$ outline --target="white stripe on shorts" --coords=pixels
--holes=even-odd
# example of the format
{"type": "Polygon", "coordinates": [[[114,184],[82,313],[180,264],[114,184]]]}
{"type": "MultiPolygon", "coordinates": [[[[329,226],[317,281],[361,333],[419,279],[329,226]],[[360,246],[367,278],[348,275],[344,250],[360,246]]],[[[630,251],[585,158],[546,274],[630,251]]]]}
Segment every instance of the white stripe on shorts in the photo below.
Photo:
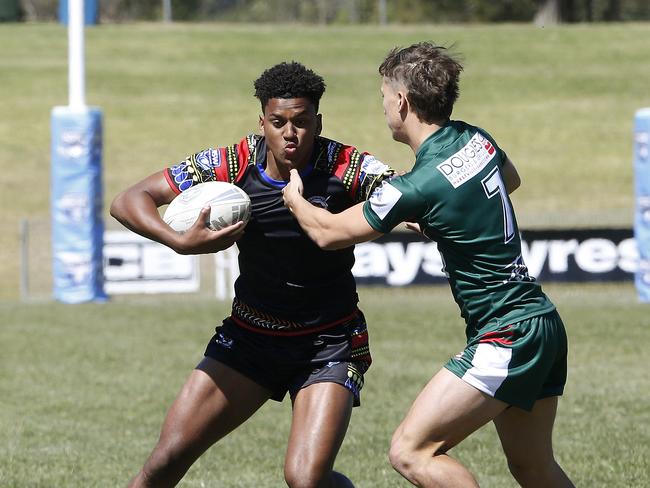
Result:
{"type": "Polygon", "coordinates": [[[472,362],[472,367],[463,375],[462,380],[483,392],[494,397],[496,391],[501,385],[508,375],[508,368],[512,355],[512,349],[501,347],[488,343],[482,343],[477,346],[472,362]]]}

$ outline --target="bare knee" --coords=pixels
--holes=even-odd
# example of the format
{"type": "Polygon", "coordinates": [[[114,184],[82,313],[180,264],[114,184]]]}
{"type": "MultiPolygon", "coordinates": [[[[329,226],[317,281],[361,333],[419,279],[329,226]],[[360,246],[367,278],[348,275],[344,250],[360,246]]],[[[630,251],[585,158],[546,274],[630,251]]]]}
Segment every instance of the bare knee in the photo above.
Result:
{"type": "Polygon", "coordinates": [[[528,480],[533,480],[538,478],[538,468],[534,466],[530,466],[522,464],[518,464],[510,462],[508,462],[508,466],[509,470],[513,477],[517,480],[520,485],[524,486],[528,486],[528,480]]]}
{"type": "Polygon", "coordinates": [[[322,488],[326,487],[347,488],[354,488],[354,486],[348,478],[341,474],[334,471],[321,469],[317,467],[299,466],[290,468],[285,466],[285,482],[289,488],[322,488]]]}
{"type": "Polygon", "coordinates": [[[393,436],[388,455],[391,466],[398,472],[408,479],[410,479],[407,474],[413,472],[414,456],[412,456],[412,452],[399,437],[393,436]]]}
{"type": "Polygon", "coordinates": [[[288,472],[285,469],[285,482],[289,488],[317,488],[323,485],[323,477],[312,471],[303,471],[295,470],[288,472]]]}
{"type": "Polygon", "coordinates": [[[155,487],[172,487],[177,484],[191,465],[193,459],[178,443],[161,441],[157,445],[147,460],[138,477],[141,483],[134,486],[155,487]]]}
{"type": "Polygon", "coordinates": [[[285,482],[289,488],[317,488],[321,486],[323,481],[322,478],[312,473],[285,473],[285,482]]]}
{"type": "Polygon", "coordinates": [[[434,444],[423,446],[417,446],[411,442],[403,435],[397,433],[392,437],[389,453],[389,460],[393,468],[412,483],[417,483],[422,476],[422,472],[428,463],[433,457],[442,452],[442,447],[434,444]]]}
{"type": "Polygon", "coordinates": [[[508,466],[511,473],[516,480],[524,487],[531,486],[560,486],[558,485],[551,485],[545,484],[550,480],[554,479],[558,470],[561,470],[553,458],[548,459],[541,459],[519,460],[508,459],[508,466]]]}
{"type": "Polygon", "coordinates": [[[431,441],[418,441],[409,437],[398,430],[393,436],[389,452],[389,460],[393,468],[409,481],[416,486],[438,487],[457,486],[478,486],[470,472],[456,461],[445,455],[450,447],[447,440],[431,441]],[[456,480],[456,484],[450,484],[450,480],[456,480]]]}

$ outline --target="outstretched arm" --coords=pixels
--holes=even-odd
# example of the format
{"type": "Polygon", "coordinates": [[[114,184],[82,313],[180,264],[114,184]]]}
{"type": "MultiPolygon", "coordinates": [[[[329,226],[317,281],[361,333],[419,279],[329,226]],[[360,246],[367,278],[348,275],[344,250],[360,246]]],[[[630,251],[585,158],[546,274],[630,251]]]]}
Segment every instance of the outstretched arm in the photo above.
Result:
{"type": "Polygon", "coordinates": [[[363,215],[363,203],[358,204],[338,214],[333,214],[324,209],[314,206],[302,197],[302,181],[297,171],[292,168],[290,181],[283,191],[284,203],[294,215],[303,229],[308,235],[319,247],[329,250],[339,249],[374,239],[382,235],[370,226],[363,215]]]}
{"type": "Polygon", "coordinates": [[[111,205],[110,212],[112,216],[129,229],[143,236],[166,245],[180,254],[200,254],[216,252],[230,247],[242,234],[244,226],[241,222],[218,231],[211,230],[207,224],[210,208],[203,209],[196,222],[189,230],[182,234],[175,231],[163,221],[157,209],[161,206],[170,203],[176,195],[170,187],[162,171],[153,174],[137,183],[116,196],[111,205]]]}

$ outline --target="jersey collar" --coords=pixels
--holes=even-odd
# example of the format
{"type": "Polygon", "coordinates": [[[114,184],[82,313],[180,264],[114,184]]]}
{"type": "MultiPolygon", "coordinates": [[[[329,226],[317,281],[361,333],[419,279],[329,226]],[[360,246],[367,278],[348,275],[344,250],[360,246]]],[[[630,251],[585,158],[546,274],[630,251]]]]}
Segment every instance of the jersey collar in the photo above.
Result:
{"type": "MultiPolygon", "coordinates": [[[[260,175],[264,181],[273,186],[280,188],[284,188],[288,183],[288,181],[272,179],[265,171],[266,165],[266,146],[265,139],[263,136],[258,143],[258,149],[256,161],[256,165],[260,175]]],[[[308,177],[314,169],[318,153],[317,147],[318,145],[318,140],[316,140],[312,154],[308,163],[299,173],[302,179],[308,177]]]]}
{"type": "Polygon", "coordinates": [[[451,122],[449,119],[440,128],[428,136],[420,145],[416,154],[416,158],[417,160],[430,144],[434,144],[441,141],[439,140],[446,136],[447,131],[446,129],[450,126],[451,122]]]}

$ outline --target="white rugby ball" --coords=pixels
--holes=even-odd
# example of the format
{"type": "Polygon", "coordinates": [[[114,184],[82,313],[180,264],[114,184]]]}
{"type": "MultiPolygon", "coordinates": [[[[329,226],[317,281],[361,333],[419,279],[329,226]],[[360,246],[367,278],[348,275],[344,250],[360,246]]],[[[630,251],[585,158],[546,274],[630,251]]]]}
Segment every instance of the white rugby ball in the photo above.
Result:
{"type": "Polygon", "coordinates": [[[183,232],[189,229],[196,221],[202,208],[210,206],[211,210],[208,225],[212,230],[219,230],[240,221],[248,222],[251,211],[251,204],[249,196],[241,189],[235,185],[226,182],[212,181],[198,184],[177,195],[172,201],[164,212],[163,219],[170,227],[179,232],[183,232]]]}

